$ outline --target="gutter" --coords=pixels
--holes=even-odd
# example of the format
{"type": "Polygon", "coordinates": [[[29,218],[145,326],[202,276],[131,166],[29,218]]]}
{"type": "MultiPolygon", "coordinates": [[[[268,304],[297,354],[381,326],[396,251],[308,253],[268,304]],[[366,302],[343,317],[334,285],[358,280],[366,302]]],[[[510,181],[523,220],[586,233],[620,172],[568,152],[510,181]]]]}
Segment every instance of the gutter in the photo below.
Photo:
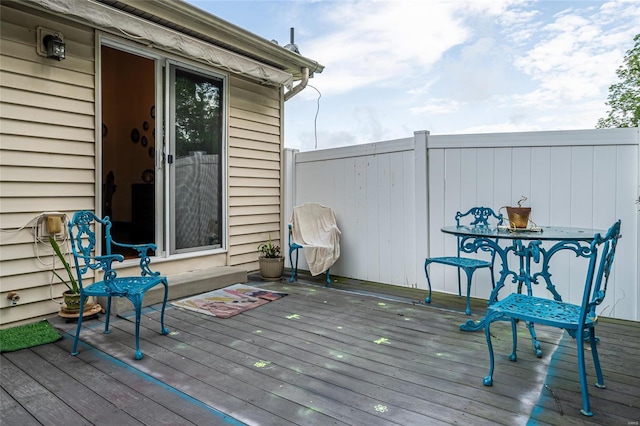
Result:
{"type": "Polygon", "coordinates": [[[306,66],[301,68],[302,78],[300,83],[292,88],[292,89],[285,93],[284,97],[284,101],[287,101],[300,92],[306,87],[309,79],[309,70],[306,66]]]}

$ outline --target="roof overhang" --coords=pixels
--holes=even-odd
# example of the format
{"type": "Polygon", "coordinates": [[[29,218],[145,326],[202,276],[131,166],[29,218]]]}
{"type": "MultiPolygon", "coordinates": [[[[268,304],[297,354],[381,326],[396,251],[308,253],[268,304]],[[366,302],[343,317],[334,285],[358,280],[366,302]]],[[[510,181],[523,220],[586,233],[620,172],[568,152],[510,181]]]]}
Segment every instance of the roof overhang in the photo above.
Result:
{"type": "Polygon", "coordinates": [[[262,62],[291,74],[296,81],[303,78],[301,69],[307,68],[312,76],[314,72],[321,73],[325,67],[314,60],[302,56],[233,24],[215,16],[182,0],[157,0],[151,1],[129,0],[95,0],[127,12],[207,42],[262,62]]]}
{"type": "Polygon", "coordinates": [[[53,13],[87,24],[99,29],[128,37],[152,46],[185,55],[205,62],[223,69],[255,79],[265,84],[292,87],[292,81],[304,78],[306,68],[309,73],[320,72],[325,68],[316,62],[297,54],[203,11],[181,0],[160,0],[150,1],[128,0],[21,0],[20,3],[32,5],[53,13]]]}

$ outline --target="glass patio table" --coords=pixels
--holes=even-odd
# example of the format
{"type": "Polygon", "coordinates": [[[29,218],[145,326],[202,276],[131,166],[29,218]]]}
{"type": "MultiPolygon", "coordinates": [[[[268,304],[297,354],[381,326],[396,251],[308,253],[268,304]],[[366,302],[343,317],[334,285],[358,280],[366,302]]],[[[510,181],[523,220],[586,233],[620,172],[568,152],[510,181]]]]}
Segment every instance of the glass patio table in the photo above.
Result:
{"type": "MultiPolygon", "coordinates": [[[[440,230],[445,233],[461,237],[461,251],[465,253],[475,253],[479,250],[486,251],[495,251],[501,262],[500,275],[487,303],[491,304],[497,301],[499,292],[505,285],[506,279],[511,278],[511,283],[518,283],[518,292],[522,292],[522,285],[526,287],[527,294],[532,295],[532,285],[538,284],[540,280],[544,280],[546,287],[556,300],[561,301],[562,299],[551,279],[549,268],[550,261],[557,252],[568,250],[574,252],[577,257],[588,257],[590,253],[590,244],[597,233],[604,235],[606,230],[571,227],[559,227],[549,226],[521,229],[502,227],[447,226],[440,230]],[[511,268],[508,260],[510,252],[517,260],[518,268],[511,268]],[[552,243],[549,248],[541,247],[545,240],[552,243]],[[532,269],[533,264],[539,265],[535,273],[532,269]],[[499,244],[503,239],[509,243],[503,246],[499,244]]],[[[476,331],[484,328],[484,319],[480,320],[469,320],[459,326],[462,331],[476,331]]],[[[542,352],[535,331],[533,323],[526,323],[532,337],[533,348],[537,357],[542,357],[542,352]]]]}

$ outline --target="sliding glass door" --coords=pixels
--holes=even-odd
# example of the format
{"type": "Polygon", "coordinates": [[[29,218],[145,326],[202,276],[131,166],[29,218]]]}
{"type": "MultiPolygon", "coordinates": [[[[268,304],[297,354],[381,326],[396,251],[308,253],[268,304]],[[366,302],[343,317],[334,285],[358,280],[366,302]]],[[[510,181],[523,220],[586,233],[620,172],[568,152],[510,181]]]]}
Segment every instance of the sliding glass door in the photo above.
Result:
{"type": "Polygon", "coordinates": [[[224,131],[225,127],[223,101],[224,87],[222,78],[170,63],[168,67],[169,75],[169,136],[167,164],[169,169],[170,227],[171,253],[177,253],[213,249],[223,247],[223,201],[224,131]]]}
{"type": "MultiPolygon", "coordinates": [[[[160,256],[225,248],[225,206],[226,106],[225,77],[203,69],[164,57],[159,54],[101,38],[101,49],[102,165],[102,215],[109,215],[114,225],[112,232],[117,241],[128,243],[155,243],[158,247],[154,254],[160,256]]],[[[131,258],[137,254],[122,250],[122,254],[131,258]]]]}

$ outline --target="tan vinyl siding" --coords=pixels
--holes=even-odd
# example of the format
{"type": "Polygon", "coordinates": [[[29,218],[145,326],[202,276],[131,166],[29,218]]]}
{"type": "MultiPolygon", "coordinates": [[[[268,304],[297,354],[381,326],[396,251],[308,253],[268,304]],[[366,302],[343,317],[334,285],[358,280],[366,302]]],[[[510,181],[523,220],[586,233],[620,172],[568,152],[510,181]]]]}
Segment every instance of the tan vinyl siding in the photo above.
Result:
{"type": "Polygon", "coordinates": [[[281,113],[280,89],[262,86],[246,80],[232,77],[230,83],[229,144],[229,214],[230,244],[229,251],[230,265],[241,265],[250,270],[257,270],[257,246],[267,240],[269,236],[278,244],[282,245],[280,241],[281,203],[281,113]]]}
{"type": "Polygon", "coordinates": [[[73,23],[14,9],[5,4],[0,7],[0,182],[2,189],[0,208],[0,226],[3,231],[0,237],[0,323],[5,324],[56,313],[60,307],[58,303],[50,300],[50,294],[57,298],[64,291],[61,284],[50,285],[52,279],[50,270],[51,252],[34,244],[33,226],[36,217],[44,211],[62,211],[68,214],[79,209],[93,209],[95,204],[95,117],[94,30],[73,23]],[[64,61],[56,61],[37,55],[36,49],[38,25],[64,33],[67,55],[64,61]],[[6,292],[19,290],[20,303],[12,308],[6,298],[6,292]]]}
{"type": "MultiPolygon", "coordinates": [[[[1,3],[0,10],[0,227],[3,231],[0,235],[0,328],[55,314],[60,310],[59,297],[64,289],[51,274],[51,252],[41,245],[34,244],[34,226],[37,216],[46,211],[62,211],[70,217],[75,210],[96,210],[96,164],[102,160],[96,144],[96,73],[95,30],[17,3],[1,3]],[[63,33],[66,46],[66,59],[59,62],[36,54],[38,26],[63,33]],[[18,291],[21,297],[18,305],[12,307],[6,297],[8,291],[18,291]]],[[[228,253],[165,260],[160,265],[161,272],[166,275],[219,266],[241,266],[249,271],[258,270],[257,247],[271,236],[276,244],[284,245],[281,235],[282,88],[263,85],[247,78],[230,75],[228,81],[227,213],[228,253]]],[[[131,268],[125,264],[120,272],[127,273],[131,268]]]]}

